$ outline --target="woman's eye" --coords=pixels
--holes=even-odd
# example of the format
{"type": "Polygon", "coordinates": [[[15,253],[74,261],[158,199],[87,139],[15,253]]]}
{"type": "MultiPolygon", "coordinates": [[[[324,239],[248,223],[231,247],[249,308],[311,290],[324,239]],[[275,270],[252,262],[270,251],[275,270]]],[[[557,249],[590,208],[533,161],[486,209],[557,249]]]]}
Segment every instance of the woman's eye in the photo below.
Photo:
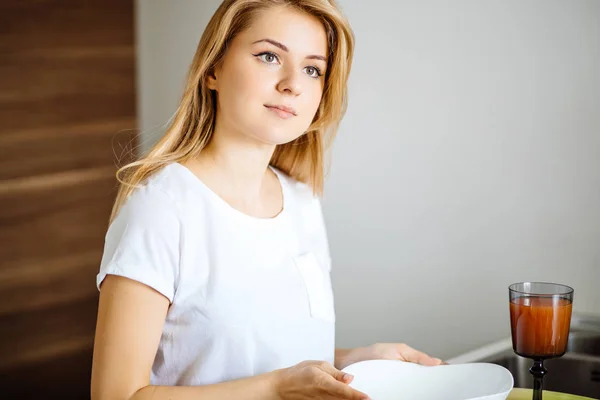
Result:
{"type": "Polygon", "coordinates": [[[311,66],[305,68],[307,74],[312,77],[315,78],[317,78],[321,76],[322,75],[321,71],[318,68],[311,66]]]}
{"type": "Polygon", "coordinates": [[[269,52],[265,52],[257,55],[263,62],[270,64],[276,63],[278,60],[277,56],[274,54],[269,52]]]}

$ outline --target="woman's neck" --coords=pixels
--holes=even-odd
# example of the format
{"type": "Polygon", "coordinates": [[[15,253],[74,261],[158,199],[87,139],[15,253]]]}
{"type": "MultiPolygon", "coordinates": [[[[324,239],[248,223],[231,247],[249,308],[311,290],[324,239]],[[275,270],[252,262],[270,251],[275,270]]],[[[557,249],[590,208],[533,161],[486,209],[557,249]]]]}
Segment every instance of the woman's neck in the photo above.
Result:
{"type": "Polygon", "coordinates": [[[274,216],[283,208],[282,191],[277,178],[268,168],[275,146],[253,141],[247,137],[229,137],[220,132],[213,136],[208,146],[204,148],[198,157],[186,163],[187,167],[212,190],[232,206],[242,212],[257,216],[274,216]]]}

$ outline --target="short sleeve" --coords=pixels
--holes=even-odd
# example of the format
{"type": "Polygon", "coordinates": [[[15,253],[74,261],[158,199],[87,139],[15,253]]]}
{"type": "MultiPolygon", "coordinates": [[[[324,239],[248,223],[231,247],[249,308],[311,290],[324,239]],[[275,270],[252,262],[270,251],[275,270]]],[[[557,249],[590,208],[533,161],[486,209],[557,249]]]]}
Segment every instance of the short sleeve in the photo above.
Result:
{"type": "Polygon", "coordinates": [[[105,239],[104,251],[99,272],[97,276],[96,283],[99,290],[102,282],[108,274],[122,276],[142,283],[154,289],[166,297],[172,303],[174,296],[179,270],[181,230],[181,222],[176,204],[167,194],[157,187],[144,186],[135,190],[123,205],[109,227],[105,239]]]}

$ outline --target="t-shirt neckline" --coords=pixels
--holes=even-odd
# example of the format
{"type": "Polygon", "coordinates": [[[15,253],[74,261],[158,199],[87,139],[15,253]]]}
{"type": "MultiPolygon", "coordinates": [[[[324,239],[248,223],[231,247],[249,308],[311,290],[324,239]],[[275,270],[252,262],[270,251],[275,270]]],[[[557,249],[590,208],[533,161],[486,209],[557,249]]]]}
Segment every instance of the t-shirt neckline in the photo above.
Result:
{"type": "Polygon", "coordinates": [[[261,223],[269,223],[277,221],[283,218],[287,212],[289,205],[289,197],[285,180],[280,171],[276,168],[270,165],[269,167],[276,177],[280,185],[282,194],[282,207],[279,213],[271,217],[258,217],[247,214],[235,208],[226,201],[209,187],[196,175],[188,168],[178,162],[171,163],[178,169],[182,171],[193,182],[194,186],[198,188],[210,198],[211,200],[222,208],[226,209],[244,219],[261,223]]]}

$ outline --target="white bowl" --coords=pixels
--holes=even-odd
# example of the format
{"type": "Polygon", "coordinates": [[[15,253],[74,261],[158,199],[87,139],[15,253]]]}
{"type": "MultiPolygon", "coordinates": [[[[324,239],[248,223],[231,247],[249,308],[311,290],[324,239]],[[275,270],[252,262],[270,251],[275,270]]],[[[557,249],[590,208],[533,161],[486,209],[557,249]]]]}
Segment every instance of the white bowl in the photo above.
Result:
{"type": "Polygon", "coordinates": [[[514,378],[507,369],[499,365],[488,363],[474,363],[428,367],[406,362],[391,360],[371,360],[356,363],[348,366],[342,370],[353,375],[354,379],[350,386],[370,396],[372,400],[505,400],[514,386],[514,378]]]}

